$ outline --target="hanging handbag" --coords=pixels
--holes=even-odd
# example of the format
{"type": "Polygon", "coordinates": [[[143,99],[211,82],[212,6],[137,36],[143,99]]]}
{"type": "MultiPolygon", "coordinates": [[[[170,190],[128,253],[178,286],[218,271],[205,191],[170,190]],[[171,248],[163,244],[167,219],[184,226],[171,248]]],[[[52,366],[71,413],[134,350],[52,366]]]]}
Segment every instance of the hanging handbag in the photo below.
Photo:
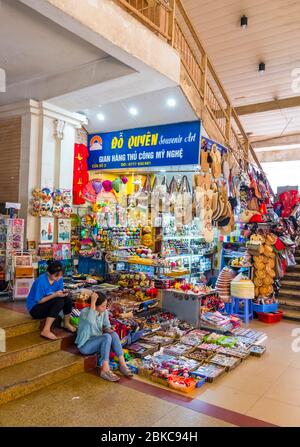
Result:
{"type": "Polygon", "coordinates": [[[177,196],[177,200],[175,204],[175,208],[174,212],[177,223],[185,225],[191,223],[192,219],[192,194],[190,185],[188,179],[186,175],[184,175],[179,188],[179,192],[177,196]]]}
{"type": "Polygon", "coordinates": [[[174,214],[175,204],[176,202],[179,189],[179,186],[177,181],[176,180],[175,176],[173,176],[168,186],[168,190],[170,207],[170,213],[173,214],[174,214]]]}

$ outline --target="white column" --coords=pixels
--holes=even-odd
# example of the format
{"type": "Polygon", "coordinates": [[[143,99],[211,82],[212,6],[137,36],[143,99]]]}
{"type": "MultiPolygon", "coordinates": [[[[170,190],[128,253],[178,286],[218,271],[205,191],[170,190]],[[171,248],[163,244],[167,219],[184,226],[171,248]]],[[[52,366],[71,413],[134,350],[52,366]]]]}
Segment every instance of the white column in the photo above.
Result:
{"type": "Polygon", "coordinates": [[[37,187],[63,188],[72,190],[75,134],[76,128],[80,128],[82,124],[87,124],[87,119],[83,115],[69,112],[45,102],[39,102],[31,100],[15,104],[0,107],[0,117],[22,116],[22,120],[20,165],[19,200],[21,204],[20,216],[26,220],[25,227],[25,239],[38,241],[39,233],[39,218],[30,215],[30,203],[33,189],[37,187]]]}

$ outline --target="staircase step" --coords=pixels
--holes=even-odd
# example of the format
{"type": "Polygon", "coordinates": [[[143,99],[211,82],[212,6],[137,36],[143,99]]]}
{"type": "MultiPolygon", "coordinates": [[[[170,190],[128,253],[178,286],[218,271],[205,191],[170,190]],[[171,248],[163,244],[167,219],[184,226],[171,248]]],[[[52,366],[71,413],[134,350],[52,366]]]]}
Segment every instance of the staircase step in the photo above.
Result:
{"type": "Polygon", "coordinates": [[[278,300],[280,304],[280,305],[285,306],[293,307],[296,309],[299,307],[300,310],[300,299],[298,300],[294,298],[284,297],[279,295],[278,300]]]}
{"type": "Polygon", "coordinates": [[[281,288],[284,289],[300,289],[300,277],[298,281],[296,278],[295,278],[291,280],[290,279],[286,279],[286,276],[285,278],[281,280],[281,288]]]}
{"type": "Polygon", "coordinates": [[[46,355],[46,354],[60,350],[61,344],[61,340],[47,340],[39,336],[41,335],[39,331],[8,338],[6,342],[6,351],[0,354],[0,369],[8,367],[12,365],[17,364],[46,355]]]}
{"type": "Polygon", "coordinates": [[[300,309],[299,311],[292,309],[279,308],[284,312],[283,314],[283,318],[286,319],[291,320],[300,321],[300,309]]]}
{"type": "Polygon", "coordinates": [[[297,273],[298,272],[299,274],[300,270],[300,264],[298,265],[292,266],[288,266],[286,272],[287,270],[287,273],[293,272],[297,273]]]}
{"type": "Polygon", "coordinates": [[[281,288],[279,292],[279,295],[284,295],[284,297],[288,296],[291,297],[295,297],[300,299],[300,290],[287,288],[281,288]]]}
{"type": "Polygon", "coordinates": [[[0,370],[0,405],[19,398],[45,387],[68,378],[76,374],[84,371],[84,360],[80,357],[64,351],[58,351],[35,359],[24,362],[21,368],[18,364],[0,370]]]}
{"type": "Polygon", "coordinates": [[[0,308],[0,328],[4,329],[6,338],[14,337],[36,331],[39,329],[41,322],[38,320],[34,320],[29,316],[25,314],[17,312],[2,308],[0,308]]]}
{"type": "Polygon", "coordinates": [[[300,276],[299,272],[287,272],[284,277],[281,281],[282,282],[284,280],[292,280],[298,282],[300,282],[300,276]]]}

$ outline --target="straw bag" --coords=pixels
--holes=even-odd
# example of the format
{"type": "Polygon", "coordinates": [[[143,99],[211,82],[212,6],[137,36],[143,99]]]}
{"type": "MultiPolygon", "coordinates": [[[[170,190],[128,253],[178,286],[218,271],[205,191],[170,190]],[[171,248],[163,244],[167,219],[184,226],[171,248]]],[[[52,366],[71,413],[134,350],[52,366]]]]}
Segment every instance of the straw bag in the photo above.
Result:
{"type": "Polygon", "coordinates": [[[181,223],[184,225],[191,223],[192,219],[192,194],[190,185],[187,176],[183,176],[179,189],[177,196],[177,200],[175,204],[174,210],[175,218],[177,221],[177,223],[181,223]]]}
{"type": "Polygon", "coordinates": [[[170,207],[170,213],[173,214],[174,214],[175,206],[177,199],[179,188],[178,182],[176,181],[175,176],[173,176],[168,186],[169,201],[170,207]]]}
{"type": "Polygon", "coordinates": [[[217,179],[220,178],[221,174],[221,154],[215,144],[214,144],[212,148],[211,154],[212,162],[211,169],[213,177],[217,179]]]}

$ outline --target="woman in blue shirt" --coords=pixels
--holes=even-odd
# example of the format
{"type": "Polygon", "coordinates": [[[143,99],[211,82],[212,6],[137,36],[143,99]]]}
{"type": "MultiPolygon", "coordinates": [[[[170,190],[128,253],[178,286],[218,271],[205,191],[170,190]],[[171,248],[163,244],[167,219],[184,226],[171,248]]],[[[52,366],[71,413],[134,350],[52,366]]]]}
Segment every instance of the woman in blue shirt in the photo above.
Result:
{"type": "Polygon", "coordinates": [[[100,293],[93,293],[89,299],[90,307],[83,309],[80,315],[77,337],[75,342],[82,354],[87,355],[98,353],[101,358],[101,368],[100,377],[109,381],[116,381],[120,378],[110,370],[109,361],[110,353],[111,349],[119,359],[119,369],[122,374],[128,377],[132,377],[132,374],[126,365],[120,340],[118,335],[112,328],[108,317],[107,304],[107,300],[105,295],[100,293]]]}
{"type": "Polygon", "coordinates": [[[27,308],[31,316],[35,319],[46,319],[44,327],[41,333],[42,337],[53,340],[57,339],[54,333],[51,332],[51,327],[54,321],[62,310],[64,314],[64,328],[69,331],[74,332],[77,330],[70,324],[70,318],[72,310],[72,300],[68,297],[68,293],[64,292],[63,275],[63,265],[58,261],[49,262],[48,263],[47,272],[41,275],[34,281],[26,301],[27,308]]]}

